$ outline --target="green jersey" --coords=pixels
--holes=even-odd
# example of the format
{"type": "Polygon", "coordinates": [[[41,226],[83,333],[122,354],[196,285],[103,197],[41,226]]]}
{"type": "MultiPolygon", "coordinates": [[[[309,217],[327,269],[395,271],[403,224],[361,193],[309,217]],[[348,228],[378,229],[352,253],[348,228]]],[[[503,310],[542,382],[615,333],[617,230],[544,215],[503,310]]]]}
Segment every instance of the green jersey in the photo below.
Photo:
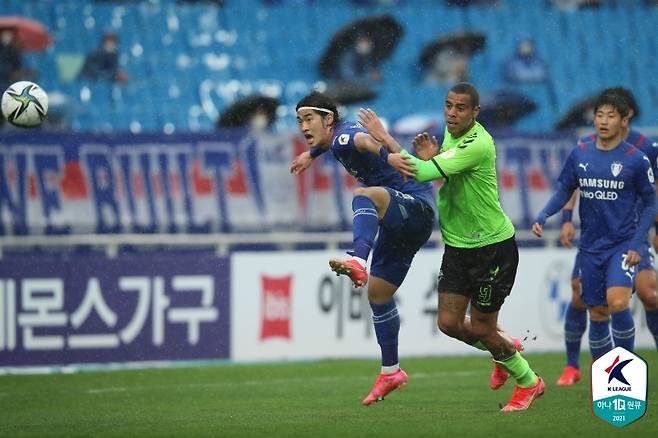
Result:
{"type": "Polygon", "coordinates": [[[451,246],[463,248],[477,248],[503,241],[513,236],[515,232],[513,224],[500,205],[497,186],[495,145],[492,136],[476,121],[474,126],[459,138],[453,138],[446,129],[440,154],[427,161],[421,160],[404,151],[401,153],[411,158],[417,170],[416,179],[423,182],[443,178],[444,182],[439,191],[437,200],[440,226],[444,242],[451,246]]]}

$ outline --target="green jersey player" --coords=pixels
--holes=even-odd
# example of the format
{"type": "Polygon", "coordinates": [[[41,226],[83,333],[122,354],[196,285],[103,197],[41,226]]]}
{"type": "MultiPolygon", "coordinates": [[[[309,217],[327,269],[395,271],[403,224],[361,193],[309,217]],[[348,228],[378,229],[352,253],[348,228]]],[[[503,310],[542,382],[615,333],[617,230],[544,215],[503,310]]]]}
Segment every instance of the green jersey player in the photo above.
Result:
{"type": "Polygon", "coordinates": [[[371,135],[394,151],[387,161],[403,175],[420,181],[443,180],[438,197],[439,222],[445,245],[438,285],[439,298],[438,325],[442,332],[477,348],[488,350],[493,356],[495,367],[490,379],[490,388],[499,389],[511,374],[517,382],[511,399],[501,410],[505,412],[524,410],[543,394],[545,385],[542,378],[536,375],[519,351],[522,347],[519,342],[500,331],[497,324],[499,310],[512,289],[518,264],[518,251],[514,235],[514,226],[499,204],[495,163],[496,153],[493,137],[475,120],[479,112],[479,94],[473,85],[459,82],[449,90],[444,105],[444,114],[446,125],[444,139],[440,152],[437,140],[424,133],[415,137],[413,143],[419,158],[407,153],[385,129],[372,111],[365,111],[369,117],[362,117],[362,122],[371,135]],[[466,313],[470,303],[470,318],[466,313]]]}

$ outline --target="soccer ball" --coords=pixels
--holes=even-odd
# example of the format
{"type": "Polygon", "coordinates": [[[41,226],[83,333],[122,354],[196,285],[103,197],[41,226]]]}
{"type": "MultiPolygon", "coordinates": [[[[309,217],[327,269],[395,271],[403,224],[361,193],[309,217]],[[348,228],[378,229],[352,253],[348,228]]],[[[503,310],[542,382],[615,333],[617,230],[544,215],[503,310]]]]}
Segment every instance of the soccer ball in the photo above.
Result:
{"type": "Polygon", "coordinates": [[[40,125],[45,118],[48,110],[48,95],[40,86],[32,82],[26,81],[19,81],[9,86],[2,96],[1,107],[2,113],[6,120],[15,126],[24,127],[34,127],[40,125]]]}

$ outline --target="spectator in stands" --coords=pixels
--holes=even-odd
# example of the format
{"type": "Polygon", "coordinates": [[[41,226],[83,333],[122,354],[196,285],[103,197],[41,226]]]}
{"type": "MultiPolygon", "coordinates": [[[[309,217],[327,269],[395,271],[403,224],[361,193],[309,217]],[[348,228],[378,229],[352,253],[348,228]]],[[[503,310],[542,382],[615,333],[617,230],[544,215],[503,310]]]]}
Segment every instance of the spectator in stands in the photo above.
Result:
{"type": "Polygon", "coordinates": [[[451,85],[460,82],[466,82],[469,77],[469,54],[454,48],[451,48],[441,51],[436,54],[430,67],[427,71],[425,78],[425,82],[429,84],[446,84],[451,85]]]}
{"type": "Polygon", "coordinates": [[[573,11],[578,9],[591,8],[598,8],[601,4],[600,0],[551,0],[551,2],[554,6],[563,11],[573,11]]]}
{"type": "MultiPolygon", "coordinates": [[[[22,51],[16,39],[16,31],[12,28],[0,28],[0,94],[11,84],[19,80],[36,80],[36,73],[32,70],[23,68],[22,55],[22,51]]],[[[4,124],[4,119],[0,114],[0,126],[4,124]]]]}
{"type": "Polygon", "coordinates": [[[88,54],[80,73],[81,78],[93,80],[103,80],[121,82],[127,82],[128,78],[124,71],[119,69],[118,50],[118,37],[115,33],[107,32],[102,37],[100,47],[88,54]]]}
{"type": "Polygon", "coordinates": [[[519,42],[513,55],[503,63],[502,79],[505,84],[513,85],[518,84],[533,84],[544,83],[549,80],[549,71],[546,62],[537,54],[533,38],[526,37],[519,42]]]}
{"type": "Polygon", "coordinates": [[[351,0],[351,3],[361,6],[384,6],[403,5],[406,0],[351,0]]]}
{"type": "Polygon", "coordinates": [[[519,98],[512,113],[522,113],[521,109],[534,100],[527,96],[546,96],[537,101],[536,109],[542,112],[541,107],[546,111],[557,111],[558,101],[548,65],[546,61],[537,53],[534,41],[531,37],[526,36],[519,40],[514,53],[503,62],[501,76],[501,93],[508,95],[515,95],[519,98]]]}
{"type": "Polygon", "coordinates": [[[11,28],[0,28],[0,90],[4,90],[15,81],[34,79],[35,75],[33,71],[29,70],[23,68],[22,57],[22,51],[16,40],[16,31],[11,28]]]}
{"type": "Polygon", "coordinates": [[[365,82],[379,82],[381,79],[381,74],[372,55],[374,44],[371,38],[367,35],[359,35],[356,39],[352,48],[344,52],[341,58],[338,62],[339,69],[338,70],[339,80],[353,80],[365,82]]]}
{"type": "Polygon", "coordinates": [[[482,6],[490,6],[488,5],[496,6],[501,2],[498,0],[446,0],[447,5],[450,6],[466,7],[475,5],[482,6]]]}

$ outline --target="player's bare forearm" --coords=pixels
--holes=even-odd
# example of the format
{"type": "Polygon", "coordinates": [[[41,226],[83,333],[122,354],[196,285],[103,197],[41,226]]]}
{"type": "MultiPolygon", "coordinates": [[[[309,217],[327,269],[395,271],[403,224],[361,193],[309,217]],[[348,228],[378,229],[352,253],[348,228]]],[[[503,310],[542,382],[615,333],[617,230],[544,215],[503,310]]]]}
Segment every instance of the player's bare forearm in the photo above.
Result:
{"type": "Polygon", "coordinates": [[[575,236],[575,228],[572,221],[563,222],[560,234],[559,239],[562,245],[567,248],[571,248],[573,244],[573,240],[575,236]]]}
{"type": "Polygon", "coordinates": [[[408,178],[415,178],[416,173],[416,169],[412,162],[406,157],[398,153],[390,154],[387,159],[388,164],[399,172],[403,177],[408,178]]]}
{"type": "Polygon", "coordinates": [[[372,138],[380,144],[385,146],[389,152],[395,153],[399,153],[402,148],[395,138],[388,132],[375,112],[370,109],[360,108],[358,116],[359,122],[368,132],[372,138]]]}

